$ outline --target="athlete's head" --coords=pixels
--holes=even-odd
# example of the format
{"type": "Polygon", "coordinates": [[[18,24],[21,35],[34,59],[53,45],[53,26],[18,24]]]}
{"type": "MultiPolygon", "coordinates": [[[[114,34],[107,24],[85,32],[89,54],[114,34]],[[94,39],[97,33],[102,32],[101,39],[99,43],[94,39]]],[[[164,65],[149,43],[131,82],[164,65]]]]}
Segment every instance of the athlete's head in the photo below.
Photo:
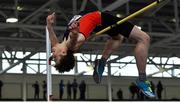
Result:
{"type": "Polygon", "coordinates": [[[68,50],[66,55],[61,57],[58,61],[55,66],[56,70],[57,70],[61,73],[67,71],[67,72],[71,70],[71,68],[72,70],[75,64],[75,59],[72,51],[68,50]]]}
{"type": "Polygon", "coordinates": [[[65,45],[61,43],[61,44],[56,45],[58,46],[53,47],[52,51],[53,53],[53,57],[55,61],[55,63],[56,63],[54,67],[61,73],[65,72],[66,71],[70,71],[72,68],[73,70],[73,68],[75,64],[75,59],[73,53],[73,51],[69,50],[68,49],[65,45]]]}

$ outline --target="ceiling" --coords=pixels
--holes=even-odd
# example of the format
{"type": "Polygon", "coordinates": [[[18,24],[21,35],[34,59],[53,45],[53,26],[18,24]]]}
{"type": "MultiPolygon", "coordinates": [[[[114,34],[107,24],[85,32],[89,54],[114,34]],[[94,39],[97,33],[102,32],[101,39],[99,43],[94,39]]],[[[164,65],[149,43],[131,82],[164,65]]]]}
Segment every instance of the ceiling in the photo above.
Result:
{"type": "MultiPolygon", "coordinates": [[[[45,34],[46,16],[51,12],[56,11],[56,23],[55,28],[58,38],[61,39],[67,23],[73,15],[79,13],[77,12],[85,10],[87,11],[98,10],[103,11],[107,10],[112,11],[113,15],[119,14],[125,17],[155,1],[156,0],[0,0],[0,47],[2,50],[7,49],[13,50],[32,51],[36,51],[37,49],[41,49],[37,51],[45,51],[45,34]],[[6,18],[14,16],[19,19],[18,23],[6,23],[6,18]]],[[[151,41],[150,56],[180,56],[180,20],[179,22],[180,16],[180,0],[164,0],[155,7],[130,20],[136,25],[141,26],[144,31],[148,33],[151,37],[151,41]]],[[[84,46],[80,50],[80,52],[87,53],[93,53],[102,52],[103,47],[104,43],[108,38],[108,37],[104,35],[99,37],[88,40],[84,46]]],[[[125,56],[131,52],[134,45],[125,39],[123,47],[116,52],[117,54],[121,54],[125,56]]]]}

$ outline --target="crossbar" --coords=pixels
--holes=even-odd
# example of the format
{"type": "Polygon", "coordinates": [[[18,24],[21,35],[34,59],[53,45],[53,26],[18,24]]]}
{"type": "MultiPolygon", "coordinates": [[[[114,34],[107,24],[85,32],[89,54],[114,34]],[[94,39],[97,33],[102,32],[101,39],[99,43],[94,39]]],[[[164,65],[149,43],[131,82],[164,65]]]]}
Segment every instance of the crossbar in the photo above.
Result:
{"type": "Polygon", "coordinates": [[[113,27],[117,27],[116,26],[125,22],[137,16],[151,8],[155,6],[162,1],[165,1],[163,0],[156,0],[156,1],[141,9],[137,11],[123,19],[112,25],[107,27],[100,31],[95,34],[95,36],[96,36],[100,35],[109,30],[113,28],[113,27]]]}

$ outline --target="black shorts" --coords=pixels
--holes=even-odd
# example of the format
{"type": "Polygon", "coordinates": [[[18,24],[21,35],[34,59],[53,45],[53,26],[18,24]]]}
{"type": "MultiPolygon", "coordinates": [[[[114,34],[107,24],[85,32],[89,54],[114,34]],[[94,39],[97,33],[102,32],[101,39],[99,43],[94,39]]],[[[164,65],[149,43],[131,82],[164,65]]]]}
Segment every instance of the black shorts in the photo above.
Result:
{"type": "MultiPolygon", "coordinates": [[[[127,21],[123,23],[118,25],[115,27],[114,27],[111,29],[105,32],[106,33],[110,36],[115,36],[119,34],[123,35],[123,36],[128,38],[134,26],[135,25],[131,23],[127,21]]],[[[109,12],[101,12],[101,16],[102,22],[101,20],[102,24],[101,25],[95,28],[96,33],[97,32],[107,27],[116,23],[122,19],[120,18],[119,18],[110,14],[109,12]]]]}

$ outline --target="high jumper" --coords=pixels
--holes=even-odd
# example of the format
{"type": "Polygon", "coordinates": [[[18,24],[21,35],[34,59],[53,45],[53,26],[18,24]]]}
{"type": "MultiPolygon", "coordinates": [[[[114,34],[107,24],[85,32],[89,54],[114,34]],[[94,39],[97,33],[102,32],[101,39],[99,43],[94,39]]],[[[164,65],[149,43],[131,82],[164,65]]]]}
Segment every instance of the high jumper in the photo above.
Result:
{"type": "Polygon", "coordinates": [[[135,43],[134,54],[139,75],[139,77],[136,82],[137,85],[140,89],[146,96],[154,98],[156,96],[155,95],[152,91],[149,82],[147,81],[146,74],[146,64],[148,55],[148,51],[150,44],[150,36],[145,32],[140,29],[135,25],[128,21],[125,21],[120,24],[116,24],[116,23],[122,19],[112,15],[111,12],[107,12],[93,11],[94,12],[90,12],[86,13],[82,12],[79,14],[74,16],[70,21],[67,26],[67,28],[64,34],[62,42],[60,44],[53,29],[53,25],[55,20],[55,13],[48,15],[47,20],[47,28],[49,32],[49,37],[51,42],[52,48],[52,53],[53,53],[52,57],[55,61],[55,68],[60,72],[70,71],[74,66],[75,64],[75,59],[73,55],[80,47],[80,46],[84,44],[85,41],[92,36],[95,36],[91,33],[94,31],[98,32],[114,24],[117,25],[103,32],[107,34],[111,37],[110,38],[107,42],[103,52],[102,55],[101,59],[96,60],[93,75],[93,77],[96,83],[100,83],[102,78],[102,76],[106,62],[109,57],[115,50],[119,49],[121,45],[124,38],[126,38],[134,41],[135,43]]]}

